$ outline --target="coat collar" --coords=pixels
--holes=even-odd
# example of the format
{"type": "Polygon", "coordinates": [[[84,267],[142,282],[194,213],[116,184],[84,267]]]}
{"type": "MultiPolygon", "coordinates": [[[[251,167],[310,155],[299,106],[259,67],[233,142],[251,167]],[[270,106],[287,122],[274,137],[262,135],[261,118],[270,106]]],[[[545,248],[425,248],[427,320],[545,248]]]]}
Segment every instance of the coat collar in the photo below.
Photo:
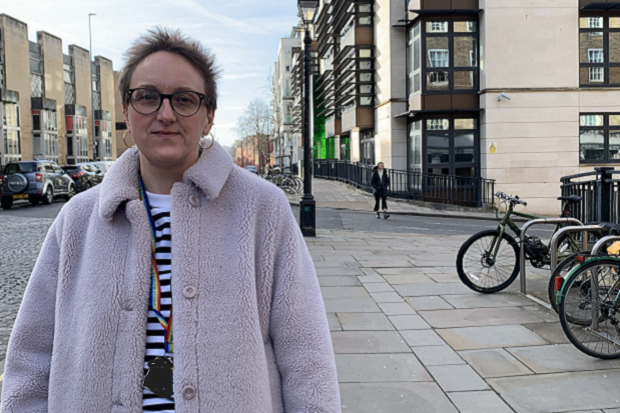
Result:
{"type": "MultiPolygon", "coordinates": [[[[99,215],[102,220],[110,221],[122,202],[139,199],[139,183],[138,179],[139,165],[139,151],[136,147],[126,150],[109,170],[100,186],[99,201],[99,215]]],[[[216,141],[211,148],[203,150],[200,158],[193,166],[186,170],[183,176],[183,182],[187,184],[192,183],[202,191],[207,199],[216,199],[233,169],[233,159],[216,141]]],[[[203,139],[203,145],[209,145],[210,141],[203,139]]]]}

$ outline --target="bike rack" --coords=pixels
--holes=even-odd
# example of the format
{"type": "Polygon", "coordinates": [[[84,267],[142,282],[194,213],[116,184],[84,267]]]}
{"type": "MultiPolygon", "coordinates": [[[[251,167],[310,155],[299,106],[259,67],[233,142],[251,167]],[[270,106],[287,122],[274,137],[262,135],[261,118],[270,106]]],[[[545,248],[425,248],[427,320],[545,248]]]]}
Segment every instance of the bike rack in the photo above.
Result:
{"type": "Polygon", "coordinates": [[[550,262],[551,272],[552,274],[557,265],[557,244],[561,236],[567,233],[580,232],[584,232],[584,238],[582,242],[583,251],[587,251],[587,233],[595,231],[606,231],[606,229],[599,225],[586,225],[588,226],[574,227],[568,227],[560,229],[556,233],[552,238],[550,244],[550,262]]]}
{"type": "MultiPolygon", "coordinates": [[[[526,237],[526,233],[529,228],[538,224],[574,223],[580,227],[569,227],[559,230],[552,239],[551,246],[551,264],[552,268],[555,268],[554,260],[557,256],[557,238],[559,238],[559,234],[569,229],[575,229],[571,232],[585,231],[588,227],[584,227],[582,222],[575,218],[540,218],[529,221],[522,226],[520,238],[521,242],[519,263],[520,267],[520,293],[531,300],[548,308],[552,308],[550,305],[534,296],[527,294],[526,266],[525,261],[525,249],[524,245],[526,237]],[[553,242],[555,239],[555,245],[553,242]]],[[[584,242],[587,246],[587,236],[584,236],[584,242]]],[[[597,229],[603,229],[602,227],[596,226],[597,229]]]]}
{"type": "MultiPolygon", "coordinates": [[[[609,339],[606,335],[602,336],[603,333],[596,331],[599,327],[598,301],[599,295],[592,292],[598,291],[598,268],[594,267],[592,271],[591,285],[592,307],[592,322],[591,329],[594,334],[600,335],[604,338],[609,339]]],[[[615,236],[613,235],[604,237],[595,244],[592,250],[591,255],[596,256],[600,248],[606,243],[610,241],[615,241],[620,240],[620,236],[615,236]]],[[[611,341],[616,342],[615,339],[611,341]]]]}

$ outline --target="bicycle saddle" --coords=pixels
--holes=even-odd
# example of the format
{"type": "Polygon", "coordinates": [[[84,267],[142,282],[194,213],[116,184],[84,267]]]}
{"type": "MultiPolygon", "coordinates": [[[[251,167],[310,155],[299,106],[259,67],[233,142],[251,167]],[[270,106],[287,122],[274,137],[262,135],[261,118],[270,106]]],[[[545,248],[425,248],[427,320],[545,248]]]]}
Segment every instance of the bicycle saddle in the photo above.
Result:
{"type": "Polygon", "coordinates": [[[581,201],[582,199],[582,197],[577,195],[571,195],[569,196],[562,196],[557,198],[558,200],[571,202],[572,203],[576,203],[581,201]]]}

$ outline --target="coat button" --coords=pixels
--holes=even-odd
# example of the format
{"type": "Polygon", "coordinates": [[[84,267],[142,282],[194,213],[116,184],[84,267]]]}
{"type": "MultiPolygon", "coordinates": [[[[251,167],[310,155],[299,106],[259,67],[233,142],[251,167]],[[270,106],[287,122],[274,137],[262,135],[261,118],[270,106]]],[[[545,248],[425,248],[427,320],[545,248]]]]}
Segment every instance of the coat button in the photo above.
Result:
{"type": "Polygon", "coordinates": [[[193,194],[189,197],[189,199],[190,203],[195,207],[199,207],[200,205],[200,199],[197,195],[193,194]]]}
{"type": "Polygon", "coordinates": [[[195,287],[191,286],[188,286],[184,288],[183,293],[186,298],[190,299],[195,297],[197,292],[195,287]]]}
{"type": "Polygon", "coordinates": [[[195,396],[195,388],[191,386],[185,386],[182,390],[183,397],[187,400],[190,400],[194,398],[195,396]]]}

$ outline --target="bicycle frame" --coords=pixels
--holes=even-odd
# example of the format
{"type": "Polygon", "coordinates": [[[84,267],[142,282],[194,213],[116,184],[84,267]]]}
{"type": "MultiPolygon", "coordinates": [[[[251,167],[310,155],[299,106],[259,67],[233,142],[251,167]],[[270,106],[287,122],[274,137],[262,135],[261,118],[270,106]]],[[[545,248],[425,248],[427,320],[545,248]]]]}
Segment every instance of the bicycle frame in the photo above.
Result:
{"type": "MultiPolygon", "coordinates": [[[[514,211],[513,205],[510,205],[506,212],[497,229],[499,230],[500,234],[491,244],[490,249],[494,252],[488,258],[490,266],[494,264],[499,250],[500,242],[495,242],[502,239],[507,226],[515,233],[517,237],[521,238],[521,230],[511,218],[511,215],[514,215],[530,219],[540,219],[545,217],[520,212],[514,211]]],[[[570,246],[578,251],[580,248],[579,244],[573,239],[572,235],[569,235],[569,241],[572,245],[570,246]]],[[[562,224],[555,224],[552,236],[563,226],[562,224]]],[[[546,258],[550,263],[550,256],[546,258]]],[[[547,247],[550,248],[550,240],[547,247]]],[[[522,244],[525,240],[521,240],[522,244]]]]}

